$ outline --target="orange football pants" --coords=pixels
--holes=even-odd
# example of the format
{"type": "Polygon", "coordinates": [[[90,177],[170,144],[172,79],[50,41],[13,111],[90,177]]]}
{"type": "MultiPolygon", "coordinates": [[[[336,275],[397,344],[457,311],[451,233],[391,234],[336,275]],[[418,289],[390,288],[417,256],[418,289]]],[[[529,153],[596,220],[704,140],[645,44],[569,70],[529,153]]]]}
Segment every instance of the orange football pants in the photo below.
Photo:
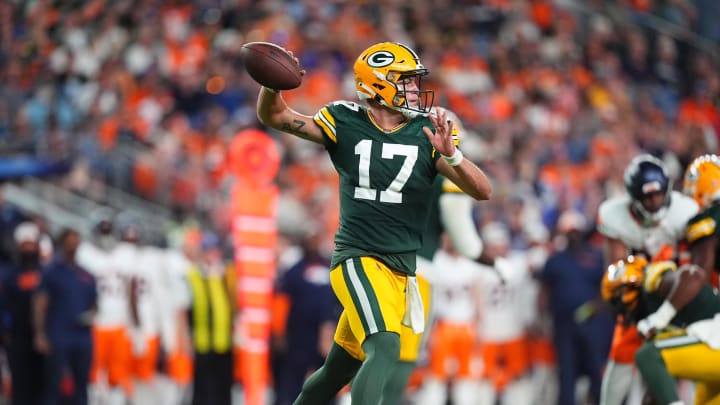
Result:
{"type": "Polygon", "coordinates": [[[555,355],[555,351],[552,340],[545,337],[528,338],[528,347],[529,359],[532,364],[555,365],[557,363],[555,355]]]}
{"type": "Polygon", "coordinates": [[[443,322],[441,321],[434,328],[431,334],[429,353],[430,359],[430,368],[433,376],[438,379],[442,380],[446,380],[453,375],[459,378],[469,378],[471,375],[471,368],[472,356],[475,339],[472,325],[443,322]],[[454,374],[448,369],[448,365],[454,360],[458,364],[457,370],[454,374]]]}
{"type": "Polygon", "coordinates": [[[643,343],[643,341],[634,325],[626,326],[619,316],[615,326],[609,358],[617,363],[633,363],[634,361],[635,353],[643,343]]]}
{"type": "Polygon", "coordinates": [[[183,386],[187,385],[192,382],[193,374],[193,361],[191,355],[178,350],[173,353],[168,354],[166,361],[166,372],[169,378],[170,378],[177,384],[183,386]]]}
{"type": "Polygon", "coordinates": [[[121,327],[115,328],[93,328],[93,335],[94,342],[93,353],[93,358],[90,376],[90,383],[98,383],[100,373],[106,373],[109,387],[121,387],[129,396],[133,390],[131,378],[131,364],[132,350],[131,343],[127,335],[125,328],[121,327]]]}
{"type": "Polygon", "coordinates": [[[160,346],[160,340],[158,336],[154,336],[147,339],[145,354],[140,355],[132,354],[131,359],[131,365],[132,375],[143,382],[150,382],[156,377],[160,346]]]}
{"type": "Polygon", "coordinates": [[[506,385],[521,376],[528,371],[529,367],[528,344],[525,338],[518,339],[500,343],[484,342],[480,349],[481,357],[483,361],[483,369],[482,378],[492,381],[497,391],[502,391],[506,385]]]}

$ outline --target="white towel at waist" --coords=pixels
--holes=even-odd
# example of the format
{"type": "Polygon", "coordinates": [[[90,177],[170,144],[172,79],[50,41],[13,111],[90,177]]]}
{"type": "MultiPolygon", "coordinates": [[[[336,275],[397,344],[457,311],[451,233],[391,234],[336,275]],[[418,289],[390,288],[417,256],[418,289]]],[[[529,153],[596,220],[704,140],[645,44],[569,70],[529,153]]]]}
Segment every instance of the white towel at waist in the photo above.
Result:
{"type": "Polygon", "coordinates": [[[411,328],[415,334],[423,333],[425,324],[424,313],[424,308],[417,280],[415,276],[407,276],[406,293],[406,308],[402,323],[404,325],[411,328]]]}

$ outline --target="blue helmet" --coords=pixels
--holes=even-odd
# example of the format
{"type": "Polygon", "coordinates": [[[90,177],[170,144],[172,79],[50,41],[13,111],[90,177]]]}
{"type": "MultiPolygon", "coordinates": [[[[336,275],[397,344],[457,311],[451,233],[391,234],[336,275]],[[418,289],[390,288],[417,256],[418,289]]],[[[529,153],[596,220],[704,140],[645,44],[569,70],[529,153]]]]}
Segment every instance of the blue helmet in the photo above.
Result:
{"type": "Polygon", "coordinates": [[[671,181],[667,169],[662,161],[655,157],[649,154],[643,154],[634,158],[625,171],[624,176],[624,181],[625,187],[632,200],[631,208],[636,215],[646,224],[655,223],[660,220],[666,215],[668,206],[670,205],[671,188],[671,181]],[[655,211],[650,211],[642,204],[641,200],[646,196],[659,192],[665,194],[665,201],[661,208],[655,211]]]}

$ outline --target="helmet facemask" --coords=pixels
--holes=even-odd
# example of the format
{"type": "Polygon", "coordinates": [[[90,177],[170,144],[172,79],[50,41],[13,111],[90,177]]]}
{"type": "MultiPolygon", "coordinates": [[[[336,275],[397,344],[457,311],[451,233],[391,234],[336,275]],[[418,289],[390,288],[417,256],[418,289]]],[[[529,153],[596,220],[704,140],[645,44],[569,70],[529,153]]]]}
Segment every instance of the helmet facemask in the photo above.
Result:
{"type": "Polygon", "coordinates": [[[418,114],[428,114],[433,105],[434,97],[434,92],[431,90],[422,90],[422,77],[428,74],[426,69],[408,72],[396,72],[392,71],[387,74],[387,80],[393,82],[396,90],[396,93],[392,100],[393,102],[390,108],[396,109],[404,113],[408,112],[418,114]],[[416,94],[417,101],[410,105],[407,95],[412,93],[416,94]],[[416,89],[408,89],[407,80],[416,80],[416,89]]]}
{"type": "Polygon", "coordinates": [[[671,200],[672,183],[664,164],[656,158],[650,155],[645,154],[635,158],[626,171],[624,175],[624,181],[626,189],[632,200],[631,206],[631,210],[644,226],[652,226],[662,220],[667,214],[671,200]],[[648,208],[643,203],[643,201],[657,195],[662,196],[662,202],[659,206],[648,208]]]}
{"type": "Polygon", "coordinates": [[[664,201],[662,206],[657,211],[652,211],[647,209],[642,202],[642,198],[633,200],[631,205],[633,213],[640,219],[645,226],[650,226],[659,222],[667,215],[671,199],[670,196],[670,190],[668,189],[664,191],[664,201]]]}

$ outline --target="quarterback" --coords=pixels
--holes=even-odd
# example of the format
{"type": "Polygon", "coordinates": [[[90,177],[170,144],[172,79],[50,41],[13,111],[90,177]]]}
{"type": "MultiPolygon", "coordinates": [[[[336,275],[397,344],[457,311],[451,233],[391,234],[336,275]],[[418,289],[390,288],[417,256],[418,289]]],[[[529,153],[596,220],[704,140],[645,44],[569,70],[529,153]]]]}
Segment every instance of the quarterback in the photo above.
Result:
{"type": "Polygon", "coordinates": [[[306,381],[296,404],[320,404],[328,402],[354,377],[351,394],[353,404],[379,404],[388,377],[398,362],[400,349],[399,336],[403,323],[410,326],[418,333],[424,330],[424,314],[415,277],[416,253],[421,244],[425,221],[431,209],[429,196],[436,176],[440,173],[457,185],[467,194],[478,200],[489,199],[492,188],[486,176],[476,165],[464,158],[453,142],[453,125],[445,113],[429,114],[434,92],[422,89],[421,78],[429,73],[412,49],[399,43],[386,42],[374,45],[363,51],[354,64],[356,90],[362,103],[338,101],[321,108],[313,117],[300,114],[288,107],[279,93],[271,89],[261,88],[256,111],[260,121],[271,127],[323,145],[326,149],[340,177],[340,226],[335,238],[336,248],[332,258],[331,285],[343,308],[335,336],[335,342],[324,365],[306,381]]]}

